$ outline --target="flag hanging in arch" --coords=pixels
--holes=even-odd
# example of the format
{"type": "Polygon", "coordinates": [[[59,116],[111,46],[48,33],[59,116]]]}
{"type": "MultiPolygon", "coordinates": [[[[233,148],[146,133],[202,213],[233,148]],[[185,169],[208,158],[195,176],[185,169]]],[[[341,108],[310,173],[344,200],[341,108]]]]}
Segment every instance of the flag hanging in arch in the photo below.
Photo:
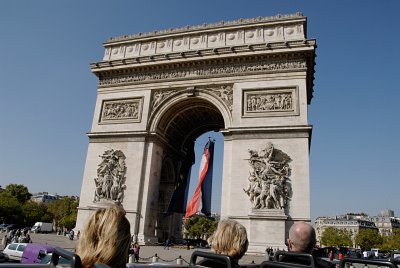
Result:
{"type": "Polygon", "coordinates": [[[193,196],[189,202],[186,209],[185,219],[197,213],[199,210],[206,215],[211,215],[211,202],[212,182],[213,164],[214,144],[215,142],[210,139],[205,146],[203,155],[201,161],[199,171],[199,181],[193,196]]]}

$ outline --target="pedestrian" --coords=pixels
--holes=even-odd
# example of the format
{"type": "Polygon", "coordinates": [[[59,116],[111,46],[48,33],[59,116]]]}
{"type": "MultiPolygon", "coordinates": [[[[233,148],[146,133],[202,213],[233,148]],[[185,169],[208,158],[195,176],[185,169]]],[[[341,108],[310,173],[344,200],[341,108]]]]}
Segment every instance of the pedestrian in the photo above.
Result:
{"type": "Polygon", "coordinates": [[[133,248],[133,252],[135,260],[135,262],[139,262],[139,257],[140,247],[138,243],[136,242],[135,241],[133,248]]]}
{"type": "Polygon", "coordinates": [[[69,234],[70,241],[71,240],[75,239],[74,238],[74,232],[71,228],[71,230],[69,234]]]}
{"type": "Polygon", "coordinates": [[[329,254],[328,255],[330,261],[332,262],[334,258],[334,255],[333,250],[330,250],[329,254]]]}
{"type": "Polygon", "coordinates": [[[79,241],[80,234],[80,230],[78,230],[77,234],[77,238],[79,241]]]}
{"type": "Polygon", "coordinates": [[[7,232],[3,238],[2,243],[3,250],[7,245],[8,239],[7,232]]]}
{"type": "Polygon", "coordinates": [[[164,250],[167,248],[169,250],[170,241],[169,238],[167,238],[164,245],[164,250]]]}

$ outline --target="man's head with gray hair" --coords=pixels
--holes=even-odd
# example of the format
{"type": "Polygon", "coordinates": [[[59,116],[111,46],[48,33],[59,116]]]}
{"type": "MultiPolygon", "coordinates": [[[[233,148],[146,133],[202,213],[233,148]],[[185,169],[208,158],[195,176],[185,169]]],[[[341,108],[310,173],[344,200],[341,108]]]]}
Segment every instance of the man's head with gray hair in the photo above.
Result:
{"type": "Polygon", "coordinates": [[[316,243],[316,234],[314,228],[309,224],[305,222],[297,222],[292,225],[289,231],[288,246],[290,251],[302,253],[311,253],[316,243]]]}

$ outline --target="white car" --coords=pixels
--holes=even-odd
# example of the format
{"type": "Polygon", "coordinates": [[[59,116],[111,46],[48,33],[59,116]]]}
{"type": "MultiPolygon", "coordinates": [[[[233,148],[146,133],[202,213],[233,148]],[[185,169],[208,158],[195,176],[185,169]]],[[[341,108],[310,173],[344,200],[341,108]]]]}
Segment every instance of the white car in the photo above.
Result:
{"type": "Polygon", "coordinates": [[[28,243],[12,243],[8,245],[7,245],[3,252],[5,255],[6,260],[21,261],[22,255],[24,251],[27,244],[28,243]]]}

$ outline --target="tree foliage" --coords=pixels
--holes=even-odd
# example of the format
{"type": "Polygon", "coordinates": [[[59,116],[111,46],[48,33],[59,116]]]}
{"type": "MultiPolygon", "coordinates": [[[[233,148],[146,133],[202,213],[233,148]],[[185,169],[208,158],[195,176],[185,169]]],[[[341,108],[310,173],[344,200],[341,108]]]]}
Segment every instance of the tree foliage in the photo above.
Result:
{"type": "Polygon", "coordinates": [[[382,237],[376,229],[366,229],[362,229],[361,228],[355,238],[355,243],[359,246],[364,250],[368,250],[372,248],[379,248],[383,241],[382,237]]]}
{"type": "Polygon", "coordinates": [[[21,209],[21,205],[16,197],[12,196],[9,191],[2,191],[0,194],[0,220],[2,220],[2,222],[9,223],[13,223],[18,224],[21,218],[22,213],[21,209]]]}
{"type": "Polygon", "coordinates": [[[393,234],[389,235],[391,236],[385,237],[383,238],[383,242],[380,248],[380,249],[385,250],[389,250],[400,249],[400,229],[394,229],[393,234]]]}
{"type": "Polygon", "coordinates": [[[52,222],[54,217],[59,225],[69,228],[73,228],[75,226],[77,214],[78,201],[70,197],[65,197],[47,205],[45,204],[39,204],[30,200],[31,194],[26,186],[15,184],[10,184],[0,191],[0,219],[1,223],[12,223],[16,224],[20,227],[31,226],[36,222],[40,221],[45,222],[52,222]]]}
{"type": "Polygon", "coordinates": [[[4,191],[9,193],[9,194],[13,196],[17,199],[19,203],[23,204],[31,198],[32,194],[31,194],[26,186],[19,184],[11,184],[7,185],[4,191]]]}
{"type": "Polygon", "coordinates": [[[333,247],[352,246],[351,233],[351,232],[345,229],[340,229],[332,227],[327,227],[322,234],[321,239],[321,243],[326,246],[331,247],[333,247]]]}
{"type": "Polygon", "coordinates": [[[188,232],[189,237],[191,238],[200,239],[207,238],[212,235],[215,231],[218,224],[218,220],[217,222],[214,218],[207,217],[202,215],[196,215],[187,219],[184,225],[185,228],[188,232]]]}
{"type": "Polygon", "coordinates": [[[47,211],[47,207],[43,204],[39,204],[33,201],[29,201],[22,205],[22,212],[24,216],[24,225],[27,226],[33,226],[35,222],[41,222],[39,221],[46,222],[51,222],[52,218],[47,211]]]}
{"type": "Polygon", "coordinates": [[[48,205],[48,210],[53,217],[57,226],[63,226],[68,228],[72,228],[75,226],[77,213],[78,201],[70,197],[64,197],[48,205]]]}

